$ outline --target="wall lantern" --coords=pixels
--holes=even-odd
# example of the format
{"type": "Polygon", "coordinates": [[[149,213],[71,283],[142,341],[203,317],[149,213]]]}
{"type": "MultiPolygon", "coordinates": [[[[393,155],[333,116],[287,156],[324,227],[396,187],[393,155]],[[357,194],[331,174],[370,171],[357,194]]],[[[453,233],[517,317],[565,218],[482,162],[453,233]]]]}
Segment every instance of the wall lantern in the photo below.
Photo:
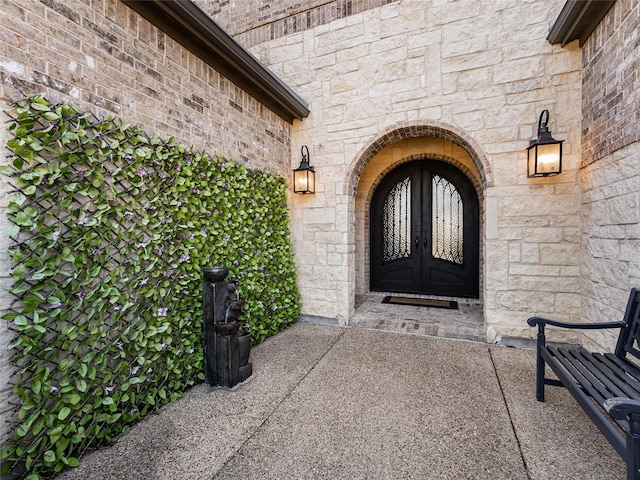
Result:
{"type": "Polygon", "coordinates": [[[309,151],[307,145],[302,145],[301,152],[302,158],[299,167],[293,170],[293,183],[294,193],[303,194],[311,193],[311,194],[315,193],[315,168],[309,165],[309,151]]]}
{"type": "Polygon", "coordinates": [[[539,119],[537,139],[532,139],[530,145],[527,149],[528,155],[528,177],[544,177],[556,175],[561,173],[562,165],[562,144],[565,140],[555,140],[552,136],[548,128],[549,114],[549,110],[543,110],[539,119]]]}

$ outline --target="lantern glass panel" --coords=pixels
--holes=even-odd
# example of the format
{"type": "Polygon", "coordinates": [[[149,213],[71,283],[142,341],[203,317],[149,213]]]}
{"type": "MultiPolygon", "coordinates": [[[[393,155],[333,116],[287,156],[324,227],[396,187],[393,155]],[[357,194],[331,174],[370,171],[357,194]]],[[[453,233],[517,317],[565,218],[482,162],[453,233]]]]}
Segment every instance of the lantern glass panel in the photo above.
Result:
{"type": "Polygon", "coordinates": [[[315,171],[308,169],[295,169],[294,172],[294,192],[303,194],[308,193],[315,193],[315,171]]]}
{"type": "Polygon", "coordinates": [[[548,174],[559,173],[560,153],[561,144],[557,143],[552,144],[542,144],[537,147],[537,173],[548,174]]]}
{"type": "Polygon", "coordinates": [[[561,172],[561,158],[562,142],[541,144],[532,145],[528,150],[528,176],[546,176],[555,175],[561,172]]]}

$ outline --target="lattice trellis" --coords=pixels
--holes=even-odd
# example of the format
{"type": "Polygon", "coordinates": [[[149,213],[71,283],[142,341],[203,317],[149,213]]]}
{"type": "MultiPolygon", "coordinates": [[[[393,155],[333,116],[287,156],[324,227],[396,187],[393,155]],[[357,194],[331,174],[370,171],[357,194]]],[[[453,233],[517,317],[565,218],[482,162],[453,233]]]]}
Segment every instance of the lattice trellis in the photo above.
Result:
{"type": "Polygon", "coordinates": [[[19,423],[2,455],[6,469],[15,465],[38,478],[78,464],[77,456],[122,432],[147,413],[176,398],[202,377],[201,268],[217,264],[229,265],[249,297],[246,308],[254,337],[261,339],[283,328],[300,314],[286,213],[286,181],[274,174],[247,170],[222,158],[196,154],[172,140],[146,136],[139,128],[81,113],[67,104],[52,105],[43,97],[31,97],[15,104],[9,124],[14,136],[8,143],[14,166],[1,169],[11,176],[16,192],[9,205],[10,233],[15,242],[9,251],[14,263],[12,292],[17,300],[4,317],[17,334],[11,345],[19,423]],[[250,315],[270,308],[263,320],[250,315]]]}

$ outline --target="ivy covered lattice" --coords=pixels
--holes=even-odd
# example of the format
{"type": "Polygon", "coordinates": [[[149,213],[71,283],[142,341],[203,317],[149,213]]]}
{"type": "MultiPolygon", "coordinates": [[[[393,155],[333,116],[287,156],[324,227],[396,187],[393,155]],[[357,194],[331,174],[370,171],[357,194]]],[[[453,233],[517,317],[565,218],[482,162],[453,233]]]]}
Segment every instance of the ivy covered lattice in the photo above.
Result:
{"type": "Polygon", "coordinates": [[[202,379],[202,267],[217,265],[230,266],[230,276],[239,279],[239,294],[247,300],[242,317],[257,343],[281,330],[299,317],[299,298],[288,228],[287,181],[279,174],[247,169],[222,157],[197,153],[173,140],[144,135],[140,126],[131,126],[112,118],[100,120],[67,104],[52,104],[40,95],[14,103],[10,121],[12,166],[2,168],[17,189],[9,204],[13,283],[10,288],[17,300],[5,317],[17,334],[10,345],[18,375],[13,389],[20,401],[15,435],[2,451],[5,470],[20,466],[29,480],[46,477],[68,466],[78,466],[78,459],[87,450],[108,441],[148,413],[179,397],[187,388],[202,379]]]}

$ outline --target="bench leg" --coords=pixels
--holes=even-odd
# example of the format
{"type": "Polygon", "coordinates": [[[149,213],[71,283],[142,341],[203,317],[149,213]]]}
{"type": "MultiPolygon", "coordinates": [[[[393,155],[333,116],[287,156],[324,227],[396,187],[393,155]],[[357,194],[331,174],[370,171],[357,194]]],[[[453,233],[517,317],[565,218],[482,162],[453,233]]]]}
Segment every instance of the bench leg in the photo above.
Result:
{"type": "Polygon", "coordinates": [[[629,431],[626,435],[626,454],[627,458],[625,459],[627,467],[627,480],[640,480],[640,416],[632,414],[628,416],[629,422],[629,431]]]}
{"type": "Polygon", "coordinates": [[[544,330],[544,325],[539,325],[537,340],[537,350],[536,379],[536,399],[540,402],[545,402],[545,362],[542,356],[542,349],[545,348],[546,342],[544,330]]]}

